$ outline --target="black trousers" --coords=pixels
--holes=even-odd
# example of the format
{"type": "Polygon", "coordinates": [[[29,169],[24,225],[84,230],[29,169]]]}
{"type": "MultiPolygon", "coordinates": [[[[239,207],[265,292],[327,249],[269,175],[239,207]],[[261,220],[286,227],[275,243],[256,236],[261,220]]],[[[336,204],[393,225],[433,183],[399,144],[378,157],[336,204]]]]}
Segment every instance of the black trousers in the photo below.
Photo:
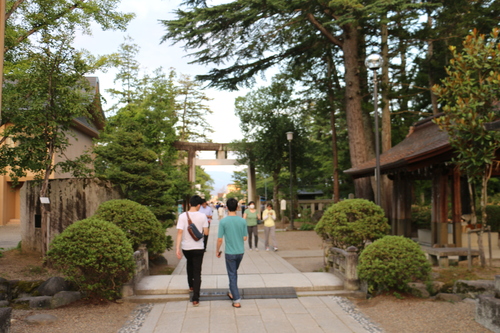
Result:
{"type": "Polygon", "coordinates": [[[198,250],[183,250],[183,253],[187,260],[186,266],[187,272],[187,276],[189,288],[193,288],[193,295],[191,301],[199,301],[201,284],[201,277],[202,265],[204,253],[203,248],[198,250]]]}

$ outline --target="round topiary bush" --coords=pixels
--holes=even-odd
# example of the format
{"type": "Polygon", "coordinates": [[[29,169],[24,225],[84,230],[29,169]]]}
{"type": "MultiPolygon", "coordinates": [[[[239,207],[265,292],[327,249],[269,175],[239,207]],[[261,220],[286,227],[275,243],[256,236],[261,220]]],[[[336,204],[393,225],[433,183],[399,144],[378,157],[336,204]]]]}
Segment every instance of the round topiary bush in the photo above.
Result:
{"type": "Polygon", "coordinates": [[[99,207],[94,216],[94,217],[108,221],[113,223],[125,232],[134,249],[137,250],[141,244],[146,244],[148,251],[152,254],[165,252],[167,241],[165,230],[152,212],[146,207],[133,201],[124,199],[117,199],[104,202],[99,207]]]}
{"type": "Polygon", "coordinates": [[[358,268],[358,277],[362,280],[367,281],[369,292],[380,291],[392,289],[403,291],[409,290],[407,284],[415,280],[427,280],[431,269],[430,263],[428,261],[425,254],[417,243],[410,239],[402,236],[385,236],[366,247],[359,257],[358,268]]]}
{"type": "Polygon", "coordinates": [[[386,235],[391,228],[388,223],[383,210],[377,205],[370,201],[362,199],[348,199],[330,206],[325,212],[315,228],[316,232],[325,239],[332,240],[332,246],[345,249],[350,246],[355,246],[361,251],[366,245],[366,244],[386,235]]]}
{"type": "Polygon", "coordinates": [[[122,230],[112,223],[94,218],[90,218],[76,222],[68,227],[51,242],[50,249],[47,253],[46,260],[56,268],[62,271],[70,281],[74,282],[77,286],[91,298],[103,298],[111,300],[121,297],[121,286],[132,278],[135,266],[132,247],[125,234],[122,230]]]}

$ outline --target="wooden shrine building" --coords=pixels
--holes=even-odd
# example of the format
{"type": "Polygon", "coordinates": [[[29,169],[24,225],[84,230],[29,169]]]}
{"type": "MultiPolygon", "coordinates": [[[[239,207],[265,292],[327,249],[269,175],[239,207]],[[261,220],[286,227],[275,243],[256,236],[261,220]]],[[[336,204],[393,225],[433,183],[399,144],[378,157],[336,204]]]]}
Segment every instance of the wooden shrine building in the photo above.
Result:
{"type": "MultiPolygon", "coordinates": [[[[451,162],[454,155],[453,149],[449,143],[447,133],[440,130],[433,120],[437,115],[417,122],[411,127],[408,135],[404,140],[389,150],[380,155],[380,173],[388,176],[392,181],[393,192],[392,197],[392,211],[388,213],[393,235],[403,235],[411,238],[411,208],[413,197],[412,185],[415,180],[432,180],[432,186],[431,245],[446,246],[449,242],[448,238],[448,224],[452,224],[453,243],[456,247],[467,246],[462,243],[462,232],[461,221],[462,215],[470,213],[470,202],[466,180],[460,174],[459,168],[451,162]]],[[[375,159],[345,171],[345,172],[355,178],[374,176],[375,159]]]]}

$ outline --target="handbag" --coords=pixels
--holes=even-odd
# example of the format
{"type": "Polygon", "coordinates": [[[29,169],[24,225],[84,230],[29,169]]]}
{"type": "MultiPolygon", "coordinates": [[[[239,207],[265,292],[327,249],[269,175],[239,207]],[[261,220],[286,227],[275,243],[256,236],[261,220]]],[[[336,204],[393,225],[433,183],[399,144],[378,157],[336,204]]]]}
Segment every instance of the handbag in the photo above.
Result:
{"type": "Polygon", "coordinates": [[[258,225],[263,223],[263,220],[259,219],[257,219],[257,223],[258,225]]]}
{"type": "Polygon", "coordinates": [[[188,225],[187,229],[192,238],[196,241],[198,241],[203,238],[204,234],[200,232],[196,226],[191,220],[189,215],[187,211],[186,213],[188,218],[188,225]]]}

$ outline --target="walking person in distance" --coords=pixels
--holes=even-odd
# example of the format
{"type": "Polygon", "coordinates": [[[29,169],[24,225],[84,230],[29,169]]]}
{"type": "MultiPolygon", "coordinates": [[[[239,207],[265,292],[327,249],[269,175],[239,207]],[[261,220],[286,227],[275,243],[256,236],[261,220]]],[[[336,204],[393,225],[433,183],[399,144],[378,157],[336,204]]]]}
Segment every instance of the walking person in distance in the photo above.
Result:
{"type": "MultiPolygon", "coordinates": [[[[210,231],[210,226],[212,219],[213,210],[212,209],[207,203],[205,199],[202,199],[202,203],[200,208],[199,211],[200,213],[204,213],[207,217],[208,221],[208,228],[210,231]]],[[[204,236],[204,250],[206,253],[207,244],[209,235],[207,234],[205,235],[204,236]]]]}
{"type": "Polygon", "coordinates": [[[255,251],[259,251],[258,246],[258,225],[257,221],[259,218],[258,213],[255,207],[255,203],[252,201],[248,203],[248,208],[244,212],[243,217],[246,221],[247,225],[248,239],[249,250],[252,251],[252,234],[254,238],[254,247],[255,251]]]}

